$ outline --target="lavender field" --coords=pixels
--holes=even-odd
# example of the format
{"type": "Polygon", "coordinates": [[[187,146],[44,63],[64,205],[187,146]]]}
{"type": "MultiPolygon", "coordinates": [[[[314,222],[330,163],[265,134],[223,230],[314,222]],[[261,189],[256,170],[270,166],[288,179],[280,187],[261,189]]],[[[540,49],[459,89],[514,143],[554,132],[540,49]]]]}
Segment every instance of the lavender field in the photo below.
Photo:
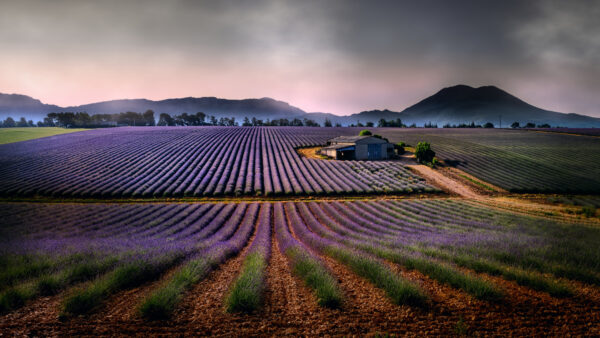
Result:
{"type": "MultiPolygon", "coordinates": [[[[392,332],[432,332],[438,335],[456,334],[458,322],[480,335],[498,335],[506,332],[539,335],[569,332],[587,334],[600,328],[600,258],[600,228],[593,203],[595,196],[556,195],[544,205],[500,193],[484,196],[443,175],[445,169],[424,167],[435,175],[427,181],[440,184],[434,177],[442,176],[470,192],[466,197],[414,193],[439,192],[402,164],[410,161],[337,161],[303,157],[294,148],[319,146],[336,135],[357,135],[357,128],[239,127],[142,127],[93,130],[0,146],[0,220],[0,330],[17,334],[42,335],[78,335],[101,329],[107,335],[145,332],[168,335],[298,334],[321,335],[333,332],[355,336],[379,331],[383,327],[392,332]],[[225,196],[225,203],[212,199],[182,199],[186,197],[225,196]]],[[[568,162],[585,155],[568,151],[570,145],[584,146],[588,140],[556,139],[567,135],[506,131],[404,129],[372,129],[393,141],[430,141],[438,155],[468,172],[513,191],[595,188],[594,168],[568,162]],[[543,154],[550,165],[536,159],[536,152],[543,154]]],[[[590,161],[595,161],[595,147],[587,147],[590,161]]]]}
{"type": "Polygon", "coordinates": [[[121,197],[150,197],[244,195],[272,195],[355,194],[431,192],[436,190],[398,162],[324,161],[300,157],[294,148],[321,145],[333,137],[348,133],[355,134],[359,130],[344,128],[299,128],[203,127],[173,128],[157,127],[153,128],[110,128],[9,144],[0,146],[0,194],[8,196],[121,197]]]}
{"type": "MultiPolygon", "coordinates": [[[[335,260],[382,289],[393,303],[421,307],[434,300],[420,284],[382,263],[382,258],[406,270],[415,270],[433,280],[486,302],[497,302],[508,296],[504,288],[479,274],[490,274],[558,298],[573,297],[575,289],[569,280],[600,286],[600,254],[596,248],[600,235],[600,229],[555,223],[493,210],[474,202],[440,199],[434,200],[387,201],[205,204],[0,204],[1,234],[0,306],[3,312],[12,311],[39,297],[62,293],[61,310],[66,316],[97,311],[108,296],[162,278],[160,286],[140,302],[141,315],[151,318],[169,318],[192,286],[206,277],[214,269],[246,247],[245,256],[250,262],[239,274],[248,281],[236,287],[256,298],[254,307],[245,303],[236,310],[257,309],[266,282],[264,273],[274,240],[291,265],[310,264],[319,271],[321,283],[306,282],[317,294],[320,305],[336,307],[343,302],[343,294],[320,256],[335,260]],[[64,294],[65,289],[75,290],[64,294]]],[[[303,271],[297,270],[298,276],[303,278],[303,271]]],[[[234,302],[232,310],[241,305],[234,302]]]]}

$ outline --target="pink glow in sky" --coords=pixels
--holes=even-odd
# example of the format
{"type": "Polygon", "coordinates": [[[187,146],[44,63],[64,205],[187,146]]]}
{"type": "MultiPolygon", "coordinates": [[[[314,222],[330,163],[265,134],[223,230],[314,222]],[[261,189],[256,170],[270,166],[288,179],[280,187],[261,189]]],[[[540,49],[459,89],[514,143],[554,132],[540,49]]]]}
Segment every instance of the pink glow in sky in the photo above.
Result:
{"type": "Polygon", "coordinates": [[[355,2],[331,1],[320,3],[266,0],[254,2],[118,1],[34,1],[0,3],[0,92],[26,94],[47,103],[68,106],[122,98],[160,99],[193,96],[212,96],[234,99],[269,97],[287,102],[309,112],[327,112],[344,115],[372,109],[401,110],[445,87],[461,83],[473,86],[495,85],[534,105],[551,110],[600,116],[600,49],[599,6],[581,6],[577,4],[508,2],[482,5],[478,1],[438,2],[435,11],[425,4],[397,1],[355,2]]]}

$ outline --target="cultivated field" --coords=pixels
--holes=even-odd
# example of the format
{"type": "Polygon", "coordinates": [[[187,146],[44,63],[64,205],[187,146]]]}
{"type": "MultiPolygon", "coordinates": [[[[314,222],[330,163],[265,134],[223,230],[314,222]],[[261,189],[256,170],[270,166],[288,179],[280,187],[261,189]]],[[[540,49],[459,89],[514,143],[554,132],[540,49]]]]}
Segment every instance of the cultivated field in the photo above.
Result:
{"type": "Polygon", "coordinates": [[[600,318],[600,275],[599,228],[569,225],[509,213],[464,200],[433,199],[400,201],[310,202],[211,204],[2,204],[0,217],[6,221],[2,229],[2,264],[0,305],[6,314],[0,318],[0,328],[9,332],[35,332],[44,336],[58,325],[79,334],[100,323],[105,333],[126,332],[128,327],[175,333],[223,334],[239,332],[270,333],[357,333],[419,330],[433,334],[452,334],[463,325],[470,334],[502,334],[508,331],[523,334],[561,333],[567,324],[571,333],[597,332],[600,318]],[[261,316],[275,316],[273,309],[281,310],[282,320],[261,321],[261,316]],[[254,311],[255,315],[243,316],[239,311],[254,311]],[[281,280],[294,281],[291,285],[280,285],[281,280]],[[33,308],[39,321],[31,322],[33,308]],[[533,318],[545,325],[530,325],[533,318]],[[159,327],[149,319],[161,319],[159,327]],[[340,318],[329,323],[327,316],[340,318]]]}
{"type": "Polygon", "coordinates": [[[421,140],[430,142],[438,157],[444,160],[447,164],[455,166],[485,181],[514,192],[600,193],[600,140],[596,137],[514,130],[464,129],[394,129],[388,128],[375,131],[395,142],[402,141],[414,145],[421,140]]]}
{"type": "Polygon", "coordinates": [[[460,171],[426,167],[406,157],[397,161],[334,161],[299,155],[297,148],[318,146],[338,135],[357,135],[359,128],[241,127],[136,127],[96,130],[0,145],[0,333],[10,335],[61,336],[80,335],[354,335],[380,334],[437,335],[600,335],[600,220],[597,213],[600,161],[600,148],[594,137],[510,130],[370,129],[397,142],[429,141],[439,157],[483,181],[478,184],[460,181],[460,171]],[[498,191],[486,195],[477,190],[488,183],[515,191],[586,191],[589,195],[541,194],[519,195],[498,191]]]}
{"type": "Polygon", "coordinates": [[[538,128],[534,129],[530,129],[530,130],[542,132],[551,132],[578,135],[600,136],[600,128],[538,128]]]}
{"type": "Polygon", "coordinates": [[[358,130],[323,128],[303,128],[191,127],[179,128],[149,127],[145,128],[111,128],[67,135],[51,140],[41,139],[0,146],[0,194],[7,196],[130,197],[252,195],[273,195],[354,194],[431,192],[435,190],[400,164],[392,162],[324,161],[300,157],[293,148],[320,145],[342,133],[356,134],[358,130]]]}

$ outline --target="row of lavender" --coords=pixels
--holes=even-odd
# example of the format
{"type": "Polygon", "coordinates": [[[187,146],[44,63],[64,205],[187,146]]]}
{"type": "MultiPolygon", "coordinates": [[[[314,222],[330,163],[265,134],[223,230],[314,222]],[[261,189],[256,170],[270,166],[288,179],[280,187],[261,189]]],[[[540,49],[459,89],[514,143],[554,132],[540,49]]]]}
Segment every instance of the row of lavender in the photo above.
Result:
{"type": "Polygon", "coordinates": [[[475,202],[441,199],[435,200],[385,201],[205,204],[0,204],[0,268],[0,309],[9,310],[21,306],[30,299],[72,288],[62,305],[64,314],[82,314],[97,308],[111,294],[160,278],[165,280],[140,305],[140,313],[148,318],[168,318],[191,287],[228,258],[238,254],[249,244],[241,273],[228,298],[228,308],[232,311],[254,310],[259,307],[272,245],[286,256],[293,271],[314,290],[320,305],[334,307],[343,305],[343,296],[324,256],[341,264],[384,290],[395,303],[422,306],[432,301],[417,284],[392,271],[386,261],[419,271],[433,279],[461,290],[481,300],[500,301],[504,296],[502,289],[477,273],[492,274],[558,297],[570,296],[574,292],[566,278],[600,286],[600,254],[596,248],[600,235],[600,229],[574,225],[565,225],[493,210],[475,202]]]}
{"type": "Polygon", "coordinates": [[[429,191],[435,190],[400,164],[395,162],[346,162],[309,159],[300,156],[293,148],[326,144],[327,140],[339,135],[357,132],[346,128],[242,128],[192,127],[186,128],[118,128],[81,132],[0,146],[0,194],[9,196],[124,197],[205,196],[232,195],[313,194],[402,193],[429,191]]]}
{"type": "Polygon", "coordinates": [[[597,194],[600,190],[600,143],[596,137],[568,135],[559,133],[544,133],[519,130],[493,129],[458,129],[454,128],[432,129],[417,129],[383,128],[375,131],[394,142],[403,141],[412,145],[424,140],[430,142],[438,157],[448,165],[455,166],[485,181],[507,190],[516,192],[577,193],[597,194]]]}
{"type": "Polygon", "coordinates": [[[75,287],[62,304],[64,313],[86,313],[98,306],[108,295],[160,277],[171,268],[199,257],[211,256],[223,260],[229,255],[236,254],[244,246],[254,229],[260,204],[235,204],[171,205],[48,205],[44,206],[19,204],[3,205],[0,250],[0,312],[20,307],[28,300],[39,296],[59,293],[65,289],[75,287]],[[89,279],[94,281],[84,287],[77,287],[89,279]]]}

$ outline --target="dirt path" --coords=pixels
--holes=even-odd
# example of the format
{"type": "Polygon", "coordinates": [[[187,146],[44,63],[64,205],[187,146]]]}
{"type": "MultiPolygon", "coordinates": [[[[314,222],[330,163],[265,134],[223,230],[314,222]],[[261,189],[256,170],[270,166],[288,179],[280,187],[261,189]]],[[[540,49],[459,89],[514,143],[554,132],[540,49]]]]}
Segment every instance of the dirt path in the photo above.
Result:
{"type": "Polygon", "coordinates": [[[299,148],[296,149],[299,155],[308,158],[323,160],[323,156],[320,155],[316,152],[322,148],[322,146],[318,146],[320,147],[299,148]]]}
{"type": "Polygon", "coordinates": [[[416,172],[420,176],[426,179],[426,181],[441,188],[446,191],[467,198],[480,200],[486,198],[486,196],[479,194],[466,185],[454,179],[444,175],[440,172],[422,164],[408,164],[405,166],[416,172]]]}
{"type": "Polygon", "coordinates": [[[480,194],[474,189],[470,187],[466,184],[456,179],[443,174],[440,170],[436,170],[417,162],[413,153],[407,151],[405,154],[401,155],[398,161],[418,175],[424,178],[430,184],[439,187],[446,192],[452,194],[467,198],[476,199],[482,199],[486,197],[480,194]]]}
{"type": "Polygon", "coordinates": [[[408,154],[402,156],[400,161],[414,172],[425,179],[430,184],[439,187],[448,193],[467,199],[469,203],[478,204],[482,206],[489,207],[502,211],[554,220],[563,222],[593,225],[600,225],[600,219],[595,218],[583,219],[577,215],[565,213],[565,208],[560,206],[544,204],[534,201],[512,196],[507,196],[508,192],[498,187],[494,186],[458,169],[452,168],[433,169],[425,165],[416,163],[414,155],[408,154]],[[491,194],[483,188],[476,185],[474,182],[480,182],[481,184],[492,188],[495,192],[491,194]],[[460,176],[470,177],[470,181],[459,177],[460,176]]]}

